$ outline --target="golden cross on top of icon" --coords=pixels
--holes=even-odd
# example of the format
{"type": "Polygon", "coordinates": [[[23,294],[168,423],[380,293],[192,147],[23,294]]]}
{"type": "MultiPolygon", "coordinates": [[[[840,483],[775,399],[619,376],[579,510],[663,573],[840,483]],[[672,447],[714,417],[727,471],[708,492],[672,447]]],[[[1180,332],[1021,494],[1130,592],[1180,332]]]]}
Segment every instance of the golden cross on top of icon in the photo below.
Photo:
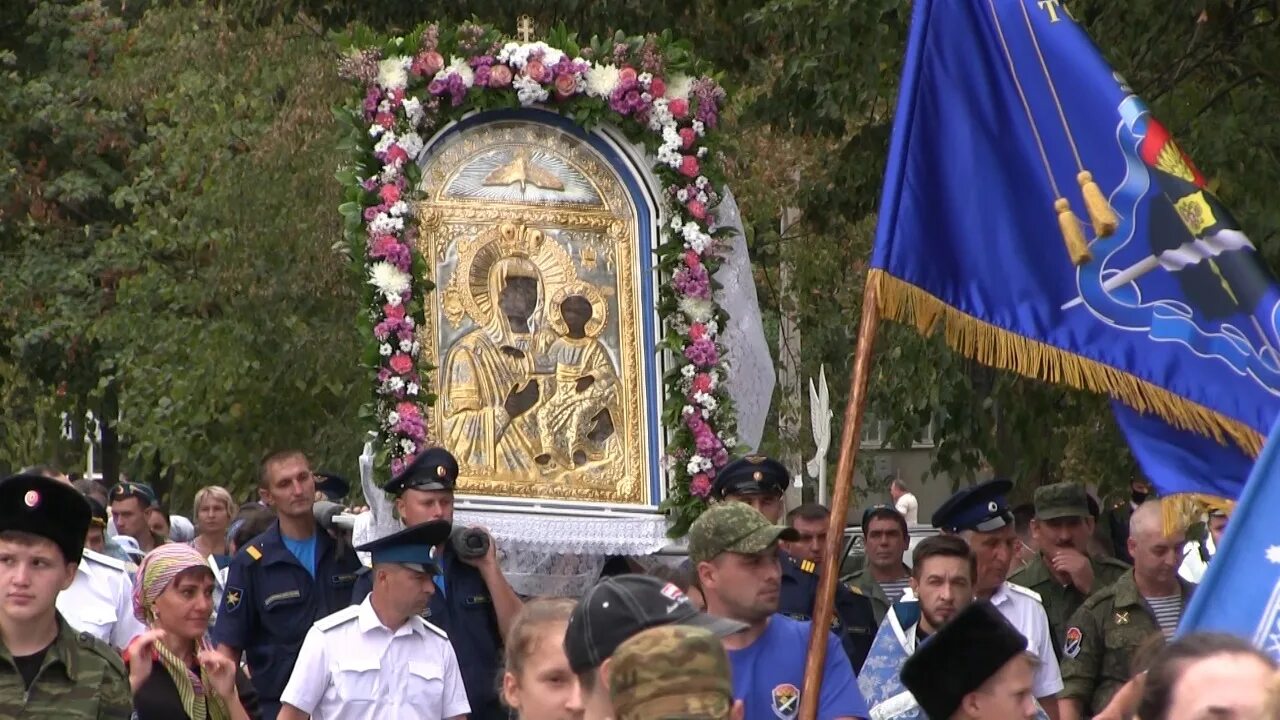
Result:
{"type": "Polygon", "coordinates": [[[535,28],[532,18],[528,14],[522,15],[518,18],[517,31],[521,41],[527,43],[532,40],[535,28]]]}

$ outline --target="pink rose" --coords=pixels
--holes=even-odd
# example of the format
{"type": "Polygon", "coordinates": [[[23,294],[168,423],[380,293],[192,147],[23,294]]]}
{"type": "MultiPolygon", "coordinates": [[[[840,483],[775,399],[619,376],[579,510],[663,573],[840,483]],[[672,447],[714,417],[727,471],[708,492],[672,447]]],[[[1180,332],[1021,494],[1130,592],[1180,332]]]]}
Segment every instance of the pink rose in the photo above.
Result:
{"type": "Polygon", "coordinates": [[[383,312],[386,318],[395,321],[402,321],[406,316],[406,312],[403,305],[395,305],[387,304],[383,306],[383,312]]]}
{"type": "Polygon", "coordinates": [[[374,124],[378,125],[384,128],[392,128],[395,124],[395,118],[393,114],[388,112],[389,113],[380,113],[375,117],[374,124]]]}
{"type": "Polygon", "coordinates": [[[699,173],[699,164],[697,158],[691,155],[685,155],[682,158],[679,170],[684,175],[691,178],[696,177],[699,173]]]}
{"type": "Polygon", "coordinates": [[[443,69],[445,63],[443,57],[439,52],[433,51],[428,51],[419,55],[414,65],[414,69],[421,75],[426,76],[433,76],[443,69]]]}
{"type": "Polygon", "coordinates": [[[387,257],[398,252],[399,242],[394,236],[386,235],[375,237],[370,250],[370,254],[375,257],[387,257]]]}
{"type": "MultiPolygon", "coordinates": [[[[673,116],[677,119],[682,119],[688,116],[689,108],[689,104],[687,99],[683,98],[677,98],[670,101],[668,107],[673,116]]],[[[692,133],[691,128],[689,133],[692,133]]]]}
{"type": "Polygon", "coordinates": [[[531,79],[539,83],[545,83],[548,78],[549,72],[544,64],[537,60],[530,60],[525,67],[525,74],[531,79]]]}
{"type": "Polygon", "coordinates": [[[554,85],[557,96],[563,99],[573,96],[577,91],[577,81],[575,77],[572,73],[563,73],[555,79],[554,85]]]}
{"type": "Polygon", "coordinates": [[[392,205],[399,201],[400,197],[400,190],[398,186],[394,185],[384,185],[380,190],[379,195],[385,204],[392,205]]]}
{"type": "Polygon", "coordinates": [[[513,74],[510,68],[506,65],[494,65],[490,67],[489,83],[489,87],[496,88],[501,88],[510,86],[513,79],[513,74]]]}
{"type": "Polygon", "coordinates": [[[690,214],[695,218],[699,220],[705,220],[706,216],[706,208],[705,204],[697,200],[692,200],[687,204],[687,208],[690,214]]]}
{"type": "Polygon", "coordinates": [[[705,499],[710,496],[712,486],[711,481],[707,474],[703,473],[698,473],[692,479],[690,483],[690,493],[698,497],[705,499]]]}
{"type": "Polygon", "coordinates": [[[690,327],[690,337],[695,341],[699,341],[705,339],[707,330],[705,325],[701,323],[693,323],[690,327]]]}
{"type": "Polygon", "coordinates": [[[658,77],[654,77],[651,81],[649,90],[652,96],[656,98],[663,97],[666,91],[666,87],[664,81],[658,77]]]}
{"type": "Polygon", "coordinates": [[[410,356],[402,353],[395,353],[389,360],[388,364],[392,371],[399,375],[404,375],[411,371],[413,367],[413,361],[410,356]]]}
{"type": "Polygon", "coordinates": [[[711,389],[711,379],[709,375],[705,373],[700,373],[694,377],[692,384],[692,390],[695,392],[709,392],[711,389]]]}
{"type": "Polygon", "coordinates": [[[696,269],[700,264],[700,257],[696,251],[690,249],[685,251],[684,258],[685,265],[690,269],[696,269]]]}
{"type": "Polygon", "coordinates": [[[691,148],[696,141],[697,137],[695,131],[691,128],[683,128],[678,131],[678,133],[682,141],[682,148],[687,150],[691,148]]]}
{"type": "Polygon", "coordinates": [[[624,83],[635,82],[638,76],[637,71],[631,67],[623,67],[619,73],[619,82],[624,83]]]}
{"type": "Polygon", "coordinates": [[[420,418],[420,411],[416,404],[409,402],[401,402],[396,405],[396,411],[402,419],[408,418],[412,419],[416,419],[420,418]]]}
{"type": "Polygon", "coordinates": [[[389,93],[388,98],[392,107],[399,105],[403,101],[405,94],[403,88],[397,88],[389,93]]]}
{"type": "MultiPolygon", "coordinates": [[[[408,157],[407,153],[399,144],[390,146],[386,153],[386,164],[393,164],[406,161],[408,157]]],[[[686,159],[695,159],[690,157],[686,157],[686,159]]]]}

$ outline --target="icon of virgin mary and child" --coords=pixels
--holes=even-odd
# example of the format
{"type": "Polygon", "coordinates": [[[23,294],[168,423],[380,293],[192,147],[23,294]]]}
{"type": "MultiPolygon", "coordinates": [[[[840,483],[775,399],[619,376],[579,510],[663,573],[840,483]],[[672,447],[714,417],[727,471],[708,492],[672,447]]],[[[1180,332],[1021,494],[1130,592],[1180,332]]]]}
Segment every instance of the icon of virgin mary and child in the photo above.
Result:
{"type": "Polygon", "coordinates": [[[605,457],[605,445],[614,434],[614,418],[618,408],[618,379],[614,363],[600,337],[606,325],[607,305],[597,287],[573,278],[556,288],[548,300],[540,266],[530,257],[517,254],[498,257],[488,269],[486,289],[472,287],[473,296],[487,289],[488,303],[476,303],[483,317],[448,349],[441,377],[445,441],[459,459],[465,473],[492,473],[545,474],[579,469],[605,457]]]}

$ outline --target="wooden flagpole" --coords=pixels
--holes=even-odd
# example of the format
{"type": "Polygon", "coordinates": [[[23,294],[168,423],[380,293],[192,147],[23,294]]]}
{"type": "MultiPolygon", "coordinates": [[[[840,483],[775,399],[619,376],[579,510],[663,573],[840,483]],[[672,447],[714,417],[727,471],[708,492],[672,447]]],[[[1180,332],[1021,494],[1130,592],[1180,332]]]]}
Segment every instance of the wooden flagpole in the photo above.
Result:
{"type": "Polygon", "coordinates": [[[843,543],[844,531],[853,482],[853,473],[860,439],[873,346],[879,322],[878,301],[878,284],[868,279],[863,296],[861,321],[851,377],[850,392],[843,420],[838,463],[833,484],[834,491],[830,509],[830,519],[824,556],[826,560],[821,567],[819,588],[812,615],[812,629],[806,662],[799,714],[799,720],[816,720],[819,701],[839,569],[838,557],[843,543]]]}

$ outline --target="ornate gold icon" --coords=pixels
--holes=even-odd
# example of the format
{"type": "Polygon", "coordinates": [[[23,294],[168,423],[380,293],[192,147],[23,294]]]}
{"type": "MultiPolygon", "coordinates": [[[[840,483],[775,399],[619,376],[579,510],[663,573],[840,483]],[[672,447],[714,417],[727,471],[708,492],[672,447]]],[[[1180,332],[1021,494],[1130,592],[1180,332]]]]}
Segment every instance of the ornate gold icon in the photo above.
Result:
{"type": "Polygon", "coordinates": [[[518,184],[523,195],[528,183],[540,188],[561,191],[565,189],[564,184],[553,174],[535,164],[531,159],[529,149],[522,148],[516,152],[511,162],[493,171],[484,179],[483,184],[487,186],[504,186],[518,184]]]}

